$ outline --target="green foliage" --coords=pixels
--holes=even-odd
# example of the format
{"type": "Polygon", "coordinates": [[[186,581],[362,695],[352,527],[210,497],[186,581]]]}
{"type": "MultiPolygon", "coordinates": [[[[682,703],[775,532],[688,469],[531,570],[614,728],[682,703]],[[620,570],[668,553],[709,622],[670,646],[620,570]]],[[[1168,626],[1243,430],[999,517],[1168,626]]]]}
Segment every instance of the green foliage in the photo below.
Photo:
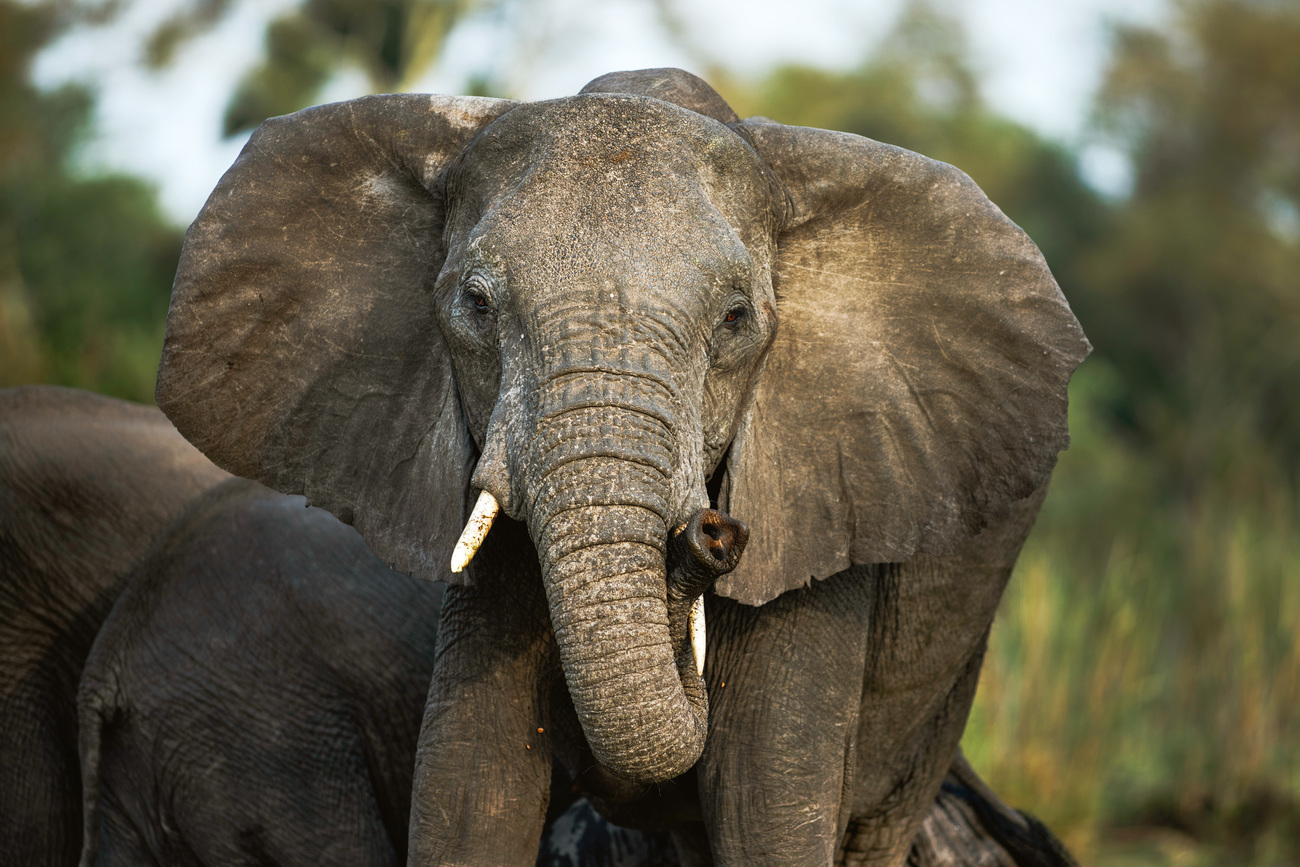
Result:
{"type": "Polygon", "coordinates": [[[1098,107],[1099,123],[1133,156],[1136,186],[1107,239],[1088,254],[1086,292],[1079,299],[1081,318],[1096,344],[1126,373],[1109,402],[1112,416],[1181,467],[1176,484],[1193,487],[1205,473],[1224,473],[1242,446],[1267,448],[1278,460],[1279,470],[1294,480],[1300,452],[1300,284],[1300,51],[1300,5],[1240,0],[1191,0],[1178,5],[1177,27],[1170,34],[1131,29],[1118,32],[1114,58],[1098,107]]]}
{"type": "Polygon", "coordinates": [[[434,62],[453,24],[471,8],[474,0],[308,0],[272,23],[268,32],[265,62],[242,80],[227,109],[223,125],[227,136],[253,128],[268,117],[289,113],[312,104],[329,77],[342,68],[354,67],[365,73],[375,92],[401,91],[434,62]]]}
{"type": "Polygon", "coordinates": [[[1239,456],[1252,485],[1209,479],[1179,504],[1166,501],[1168,469],[1108,425],[1105,406],[1122,375],[1105,362],[1089,361],[1071,386],[1073,445],[1061,458],[1046,506],[1017,567],[995,626],[964,745],[969,757],[1004,797],[1041,815],[1087,863],[1292,864],[1300,857],[1300,644],[1293,635],[1300,611],[1300,501],[1291,487],[1276,484],[1267,452],[1239,456]]]}
{"type": "Polygon", "coordinates": [[[290,113],[311,104],[312,99],[324,84],[337,63],[337,47],[321,41],[317,26],[303,15],[296,13],[273,22],[266,36],[266,62],[242,80],[226,109],[223,125],[225,135],[251,130],[267,118],[290,113]]]}
{"type": "MultiPolygon", "coordinates": [[[[293,112],[316,103],[322,87],[339,71],[357,69],[365,75],[373,92],[404,91],[435,62],[452,27],[472,9],[501,2],[497,0],[306,0],[270,23],[266,36],[264,61],[243,78],[227,106],[222,126],[229,137],[252,129],[268,118],[293,112]]],[[[156,70],[168,66],[185,43],[217,25],[232,9],[232,0],[191,0],[163,22],[148,36],[144,48],[145,63],[156,70]]]]}
{"type": "Polygon", "coordinates": [[[191,38],[209,29],[221,20],[230,9],[232,0],[195,0],[191,5],[183,6],[156,28],[148,37],[145,44],[145,62],[150,68],[161,69],[171,63],[177,51],[191,38]]]}
{"type": "Polygon", "coordinates": [[[54,5],[33,5],[0,0],[0,33],[5,34],[4,65],[0,69],[0,386],[40,380],[72,385],[150,402],[172,278],[183,236],[160,216],[152,188],[137,179],[120,176],[80,178],[67,168],[88,122],[91,102],[86,91],[72,86],[52,93],[40,93],[27,82],[27,67],[36,50],[57,33],[60,17],[54,5]]]}

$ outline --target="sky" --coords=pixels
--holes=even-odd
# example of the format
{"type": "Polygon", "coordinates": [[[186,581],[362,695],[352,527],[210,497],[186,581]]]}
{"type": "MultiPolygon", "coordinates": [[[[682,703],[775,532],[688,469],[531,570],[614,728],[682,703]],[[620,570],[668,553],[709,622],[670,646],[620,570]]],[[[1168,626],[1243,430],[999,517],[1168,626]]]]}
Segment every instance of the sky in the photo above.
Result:
{"type": "MultiPolygon", "coordinates": [[[[574,93],[592,78],[611,70],[666,66],[693,68],[702,54],[743,75],[756,76],[780,61],[797,61],[832,68],[852,68],[878,46],[891,29],[904,0],[800,0],[797,16],[788,0],[672,0],[694,51],[686,52],[665,33],[647,0],[521,0],[507,6],[513,14],[473,16],[455,29],[437,64],[411,89],[457,94],[472,75],[490,71],[523,99],[544,99],[574,93]]],[[[68,80],[84,81],[98,92],[96,134],[82,156],[87,168],[127,171],[156,183],[165,212],[180,225],[189,223],[247,138],[221,139],[221,115],[238,79],[259,62],[266,22],[293,5],[295,0],[237,0],[231,14],[209,34],[185,46],[172,66],[161,72],[145,71],[138,62],[143,35],[185,0],[137,0],[113,26],[70,34],[41,53],[34,71],[38,85],[51,87],[68,80]]],[[[965,26],[984,98],[997,110],[1065,144],[1081,144],[1091,97],[1101,78],[1111,23],[1157,24],[1169,13],[1167,0],[940,0],[934,4],[956,16],[965,26]]],[[[1082,151],[1085,176],[1103,192],[1122,193],[1128,177],[1122,156],[1093,143],[1082,151]]],[[[326,86],[321,102],[350,98],[367,92],[360,74],[343,74],[326,86]]]]}

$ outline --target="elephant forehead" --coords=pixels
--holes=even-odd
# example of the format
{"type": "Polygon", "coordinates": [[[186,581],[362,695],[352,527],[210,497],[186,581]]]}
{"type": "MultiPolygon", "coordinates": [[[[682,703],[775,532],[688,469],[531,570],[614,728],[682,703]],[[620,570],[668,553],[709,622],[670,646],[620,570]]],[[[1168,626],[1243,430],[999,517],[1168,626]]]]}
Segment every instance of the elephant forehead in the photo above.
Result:
{"type": "Polygon", "coordinates": [[[704,196],[683,191],[646,201],[636,198],[564,196],[549,190],[533,195],[525,189],[500,202],[481,219],[473,232],[472,245],[505,263],[513,278],[523,277],[525,271],[535,271],[538,279],[551,280],[564,273],[570,280],[585,275],[604,282],[623,278],[641,283],[655,283],[658,277],[681,276],[683,270],[718,279],[732,279],[748,272],[752,265],[751,255],[730,221],[704,196]]]}
{"type": "Polygon", "coordinates": [[[630,211],[645,220],[653,216],[670,217],[692,200],[706,199],[733,224],[750,221],[754,212],[766,205],[768,190],[761,162],[745,141],[716,120],[653,98],[626,95],[592,94],[523,105],[502,116],[469,148],[461,165],[459,186],[467,186],[495,200],[525,194],[540,211],[567,211],[571,218],[618,219],[630,211]]]}

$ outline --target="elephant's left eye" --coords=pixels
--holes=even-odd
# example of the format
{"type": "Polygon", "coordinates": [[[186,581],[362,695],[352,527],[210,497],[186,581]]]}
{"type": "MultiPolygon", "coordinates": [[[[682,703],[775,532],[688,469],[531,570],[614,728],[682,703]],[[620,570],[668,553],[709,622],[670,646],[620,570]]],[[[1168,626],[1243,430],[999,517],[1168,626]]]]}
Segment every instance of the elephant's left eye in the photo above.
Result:
{"type": "Polygon", "coordinates": [[[479,278],[474,278],[466,283],[463,290],[466,298],[477,313],[484,314],[491,312],[491,306],[486,288],[479,278]]]}
{"type": "Polygon", "coordinates": [[[724,323],[731,325],[743,320],[747,314],[746,308],[739,306],[728,311],[724,318],[724,323]]]}

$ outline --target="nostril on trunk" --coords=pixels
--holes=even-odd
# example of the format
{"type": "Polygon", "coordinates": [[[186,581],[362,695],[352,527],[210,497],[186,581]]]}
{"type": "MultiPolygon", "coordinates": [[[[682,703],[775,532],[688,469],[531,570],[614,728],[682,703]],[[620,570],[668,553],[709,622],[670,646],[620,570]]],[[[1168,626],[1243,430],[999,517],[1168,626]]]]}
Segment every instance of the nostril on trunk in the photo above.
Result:
{"type": "Polygon", "coordinates": [[[708,583],[735,568],[748,538],[749,530],[745,524],[717,510],[704,509],[694,515],[677,535],[670,547],[682,549],[676,561],[688,573],[699,573],[699,579],[708,583]]]}
{"type": "MultiPolygon", "coordinates": [[[[699,531],[701,547],[720,563],[727,563],[731,558],[734,549],[736,562],[748,536],[748,529],[746,525],[717,510],[707,509],[699,513],[699,531]]],[[[733,568],[736,564],[732,562],[728,569],[733,568]]]]}

